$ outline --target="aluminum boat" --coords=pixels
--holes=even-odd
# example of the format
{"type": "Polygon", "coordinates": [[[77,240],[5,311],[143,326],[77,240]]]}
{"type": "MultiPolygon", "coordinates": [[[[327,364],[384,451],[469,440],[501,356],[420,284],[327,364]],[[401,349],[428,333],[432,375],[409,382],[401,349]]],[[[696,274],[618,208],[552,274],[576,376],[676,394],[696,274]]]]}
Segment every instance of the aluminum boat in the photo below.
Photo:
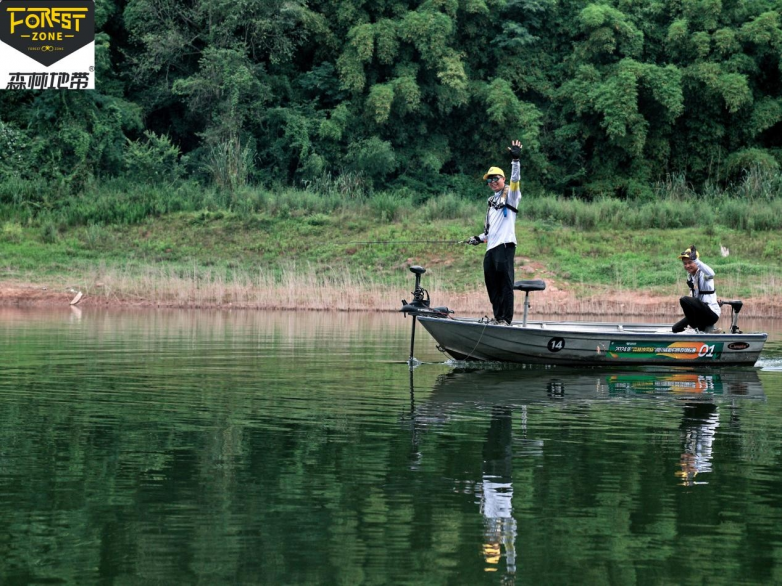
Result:
{"type": "Polygon", "coordinates": [[[576,366],[603,365],[627,366],[665,364],[674,366],[698,364],[753,366],[758,359],[767,339],[767,333],[743,333],[738,326],[738,314],[743,304],[740,300],[720,301],[721,305],[732,307],[732,325],[728,332],[703,332],[695,330],[673,333],[670,324],[616,323],[569,321],[527,321],[530,292],[545,290],[545,282],[538,280],[517,281],[513,289],[525,292],[523,320],[507,324],[497,324],[488,319],[454,317],[452,311],[444,307],[431,307],[428,292],[420,286],[421,276],[426,270],[416,265],[410,269],[417,277],[412,303],[403,302],[402,312],[414,318],[410,360],[412,360],[416,318],[437,342],[438,348],[458,360],[492,361],[576,366]]]}

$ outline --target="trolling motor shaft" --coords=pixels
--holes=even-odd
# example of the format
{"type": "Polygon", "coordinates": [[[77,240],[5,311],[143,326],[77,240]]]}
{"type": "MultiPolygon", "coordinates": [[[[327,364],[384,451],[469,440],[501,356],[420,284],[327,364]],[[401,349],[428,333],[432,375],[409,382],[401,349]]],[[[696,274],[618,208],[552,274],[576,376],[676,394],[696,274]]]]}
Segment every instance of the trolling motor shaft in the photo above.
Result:
{"type": "Polygon", "coordinates": [[[743,306],[743,302],[740,300],[718,300],[718,304],[721,308],[724,305],[729,305],[732,309],[732,321],[731,328],[730,332],[733,334],[742,333],[738,326],[738,315],[741,310],[743,306]]]}
{"type": "Polygon", "coordinates": [[[445,307],[430,307],[430,297],[428,291],[421,286],[421,275],[425,273],[426,269],[418,265],[410,266],[410,271],[416,275],[415,287],[412,293],[414,299],[409,303],[403,299],[401,313],[402,311],[406,317],[409,313],[413,318],[410,351],[409,363],[412,364],[414,360],[414,349],[416,318],[420,315],[435,317],[445,317],[454,312],[445,307]]]}

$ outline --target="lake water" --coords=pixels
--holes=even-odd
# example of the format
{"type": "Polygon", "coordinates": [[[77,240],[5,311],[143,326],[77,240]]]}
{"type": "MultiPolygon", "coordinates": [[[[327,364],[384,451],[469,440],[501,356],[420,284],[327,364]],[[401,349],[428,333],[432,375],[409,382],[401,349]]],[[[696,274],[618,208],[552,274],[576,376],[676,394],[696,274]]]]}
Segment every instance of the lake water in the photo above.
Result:
{"type": "Polygon", "coordinates": [[[417,329],[416,357],[424,362],[411,373],[407,365],[411,321],[397,314],[59,310],[0,308],[0,584],[17,584],[735,584],[782,583],[782,324],[763,323],[771,338],[757,369],[657,372],[487,366],[476,368],[447,363],[423,329],[417,329]]]}

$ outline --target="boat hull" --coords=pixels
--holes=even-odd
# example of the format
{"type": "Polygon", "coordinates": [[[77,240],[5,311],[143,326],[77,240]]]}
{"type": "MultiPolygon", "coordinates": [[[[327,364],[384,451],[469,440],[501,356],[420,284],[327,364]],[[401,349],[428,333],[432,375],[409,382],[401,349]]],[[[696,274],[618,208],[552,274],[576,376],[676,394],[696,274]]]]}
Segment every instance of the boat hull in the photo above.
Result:
{"type": "Polygon", "coordinates": [[[577,365],[645,365],[659,364],[674,366],[700,364],[752,366],[757,361],[768,336],[764,333],[740,334],[672,333],[668,324],[627,324],[584,322],[529,322],[525,328],[515,322],[512,326],[491,325],[479,320],[464,318],[440,318],[418,316],[419,321],[435,340],[440,348],[458,360],[496,361],[533,364],[577,365]]]}

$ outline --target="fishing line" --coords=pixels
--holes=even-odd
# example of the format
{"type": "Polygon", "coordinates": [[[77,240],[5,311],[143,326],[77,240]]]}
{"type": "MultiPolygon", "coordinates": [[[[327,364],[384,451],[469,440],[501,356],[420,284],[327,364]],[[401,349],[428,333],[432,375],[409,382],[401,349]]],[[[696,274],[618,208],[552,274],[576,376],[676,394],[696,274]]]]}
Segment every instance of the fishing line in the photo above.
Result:
{"type": "Polygon", "coordinates": [[[342,243],[344,244],[367,244],[371,245],[378,244],[411,244],[416,243],[439,244],[451,245],[464,244],[468,244],[468,240],[451,241],[453,240],[399,240],[395,241],[352,241],[342,243]]]}

